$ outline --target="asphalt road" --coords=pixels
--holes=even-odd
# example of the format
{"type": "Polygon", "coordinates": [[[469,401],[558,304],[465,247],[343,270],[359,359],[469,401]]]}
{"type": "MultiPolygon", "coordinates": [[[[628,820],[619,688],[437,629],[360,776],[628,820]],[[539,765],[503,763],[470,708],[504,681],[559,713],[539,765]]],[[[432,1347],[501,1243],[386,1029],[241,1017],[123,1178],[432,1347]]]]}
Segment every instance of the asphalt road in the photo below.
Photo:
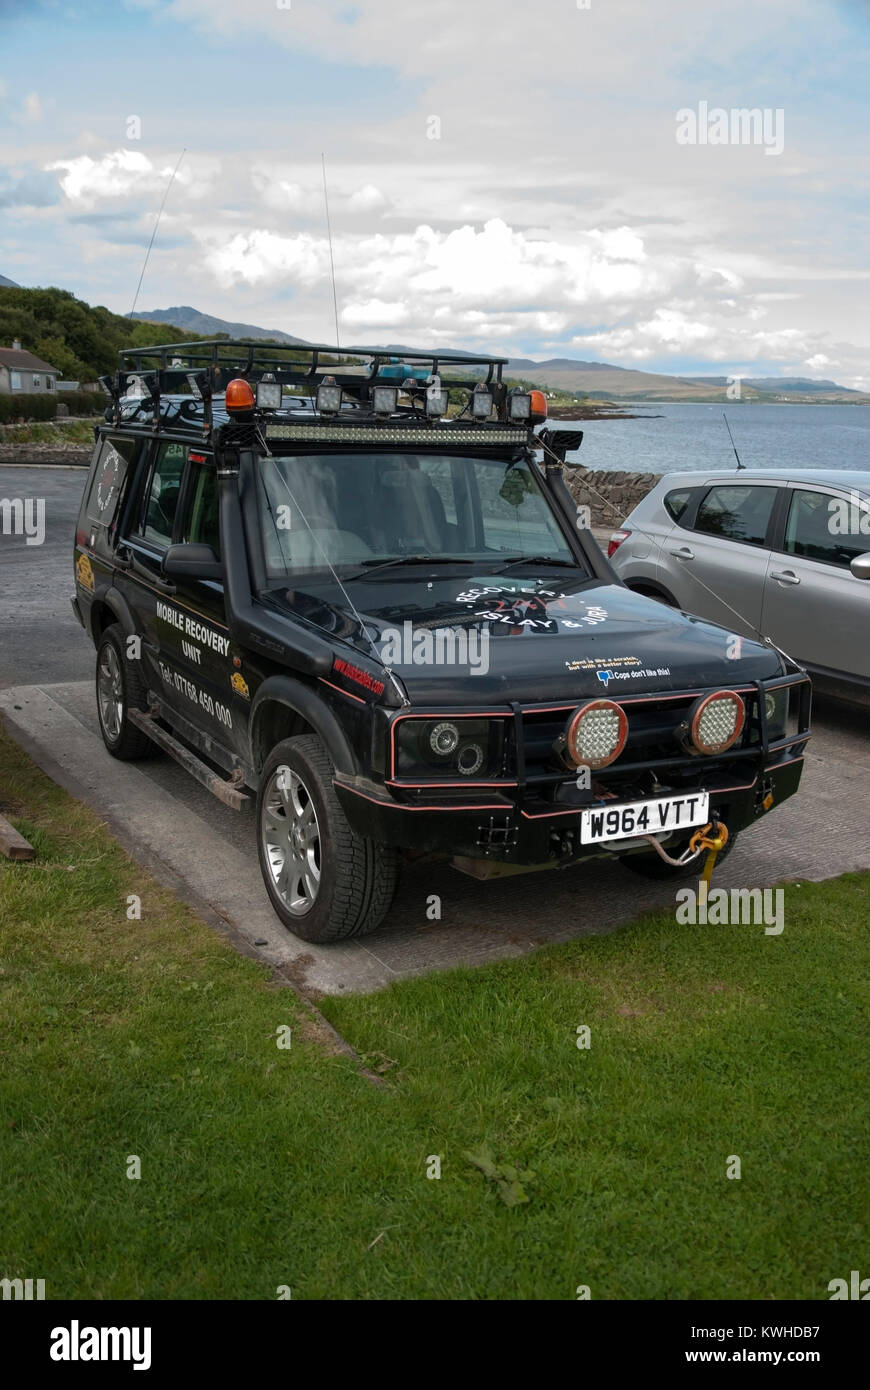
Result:
{"type": "MultiPolygon", "coordinates": [[[[406,870],[389,919],[373,936],[346,946],[318,948],[299,941],[281,927],[268,905],[259,875],[250,816],[228,811],[167,757],[134,765],[116,763],[105,753],[97,731],[93,691],[94,652],[71,611],[73,531],[85,475],[82,470],[0,468],[0,497],[44,498],[47,536],[42,546],[27,546],[22,537],[0,536],[0,709],[11,731],[51,775],[98,810],[126,847],[215,921],[229,926],[264,959],[289,971],[303,988],[330,993],[378,988],[400,976],[523,953],[539,944],[615,929],[644,910],[674,905],[674,886],[647,883],[610,861],[596,861],[585,868],[480,884],[439,863],[406,870]],[[433,893],[441,899],[441,921],[429,921],[425,906],[433,893]]],[[[717,887],[763,887],[787,879],[820,879],[853,869],[870,869],[870,838],[866,810],[870,795],[870,747],[866,713],[831,701],[818,701],[801,791],[745,836],[716,874],[717,887]]]]}

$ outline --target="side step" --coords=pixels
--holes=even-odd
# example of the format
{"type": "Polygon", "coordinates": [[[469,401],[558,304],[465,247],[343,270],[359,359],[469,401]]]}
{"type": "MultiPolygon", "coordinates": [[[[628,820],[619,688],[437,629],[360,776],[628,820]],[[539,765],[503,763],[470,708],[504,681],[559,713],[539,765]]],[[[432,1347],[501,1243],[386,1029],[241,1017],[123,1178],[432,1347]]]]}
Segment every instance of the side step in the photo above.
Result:
{"type": "Polygon", "coordinates": [[[130,707],[126,712],[129,720],[175,760],[210,792],[232,809],[242,811],[251,801],[250,795],[240,790],[231,782],[223,779],[195,754],[159,725],[148,713],[130,707]]]}

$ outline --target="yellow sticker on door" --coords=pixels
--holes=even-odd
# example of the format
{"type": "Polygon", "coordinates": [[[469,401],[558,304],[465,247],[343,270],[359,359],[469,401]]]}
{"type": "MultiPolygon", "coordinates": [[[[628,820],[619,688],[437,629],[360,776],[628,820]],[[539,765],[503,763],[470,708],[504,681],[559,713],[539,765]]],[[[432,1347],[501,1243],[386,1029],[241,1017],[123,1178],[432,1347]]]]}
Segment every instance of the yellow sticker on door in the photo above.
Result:
{"type": "Polygon", "coordinates": [[[93,592],[95,587],[94,575],[90,559],[87,555],[83,553],[79,557],[76,563],[76,576],[77,580],[82,587],[93,592]]]}
{"type": "Polygon", "coordinates": [[[231,683],[233,690],[244,699],[249,700],[250,698],[249,689],[247,683],[238,671],[232,674],[231,683]]]}

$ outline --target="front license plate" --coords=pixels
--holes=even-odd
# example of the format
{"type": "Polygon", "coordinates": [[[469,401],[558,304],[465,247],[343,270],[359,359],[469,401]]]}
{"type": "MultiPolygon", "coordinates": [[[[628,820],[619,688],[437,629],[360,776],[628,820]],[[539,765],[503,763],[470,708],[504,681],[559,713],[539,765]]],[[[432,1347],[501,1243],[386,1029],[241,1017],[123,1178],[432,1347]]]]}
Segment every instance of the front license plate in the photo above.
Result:
{"type": "Polygon", "coordinates": [[[709,792],[697,792],[689,795],[665,797],[632,803],[582,810],[581,815],[581,843],[585,844],[597,842],[633,838],[640,835],[661,833],[705,824],[708,820],[709,792]]]}

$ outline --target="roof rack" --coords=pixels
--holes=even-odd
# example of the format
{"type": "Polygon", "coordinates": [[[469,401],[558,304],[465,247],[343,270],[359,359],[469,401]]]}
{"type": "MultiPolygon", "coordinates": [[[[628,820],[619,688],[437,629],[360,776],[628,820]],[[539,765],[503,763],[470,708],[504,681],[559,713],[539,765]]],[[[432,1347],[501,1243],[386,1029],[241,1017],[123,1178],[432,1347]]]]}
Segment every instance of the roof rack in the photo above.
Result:
{"type": "Polygon", "coordinates": [[[469,397],[461,413],[449,422],[466,433],[473,424],[482,439],[497,425],[520,426],[545,416],[532,414],[532,394],[510,392],[502,374],[509,358],[446,352],[318,345],[282,345],[237,339],[213,339],[124,349],[119,354],[119,371],[99,379],[113,403],[114,421],[142,425],[148,415],[155,433],[163,420],[199,426],[208,439],[219,415],[247,410],[247,405],[225,408],[221,398],[232,381],[242,378],[250,387],[251,408],[267,413],[273,424],[295,411],[289,399],[282,401],[283,387],[304,388],[317,399],[317,412],[342,431],[368,418],[381,429],[391,418],[433,427],[446,412],[451,389],[465,390],[469,397]],[[473,418],[462,423],[467,410],[473,418]]]}
{"type": "Polygon", "coordinates": [[[479,372],[470,377],[448,375],[451,386],[472,388],[482,379],[488,384],[501,384],[503,368],[510,359],[485,355],[462,355],[446,352],[355,347],[343,348],[324,345],[287,346],[236,339],[216,339],[125,349],[119,352],[118,386],[122,391],[131,377],[154,376],[159,393],[192,393],[191,378],[205,373],[213,395],[223,390],[231,379],[240,376],[255,384],[267,373],[280,384],[316,386],[324,373],[333,377],[336,384],[356,393],[362,386],[397,384],[401,379],[401,367],[408,366],[407,374],[421,380],[430,375],[437,376],[445,369],[478,367],[487,369],[483,379],[479,372]]]}

